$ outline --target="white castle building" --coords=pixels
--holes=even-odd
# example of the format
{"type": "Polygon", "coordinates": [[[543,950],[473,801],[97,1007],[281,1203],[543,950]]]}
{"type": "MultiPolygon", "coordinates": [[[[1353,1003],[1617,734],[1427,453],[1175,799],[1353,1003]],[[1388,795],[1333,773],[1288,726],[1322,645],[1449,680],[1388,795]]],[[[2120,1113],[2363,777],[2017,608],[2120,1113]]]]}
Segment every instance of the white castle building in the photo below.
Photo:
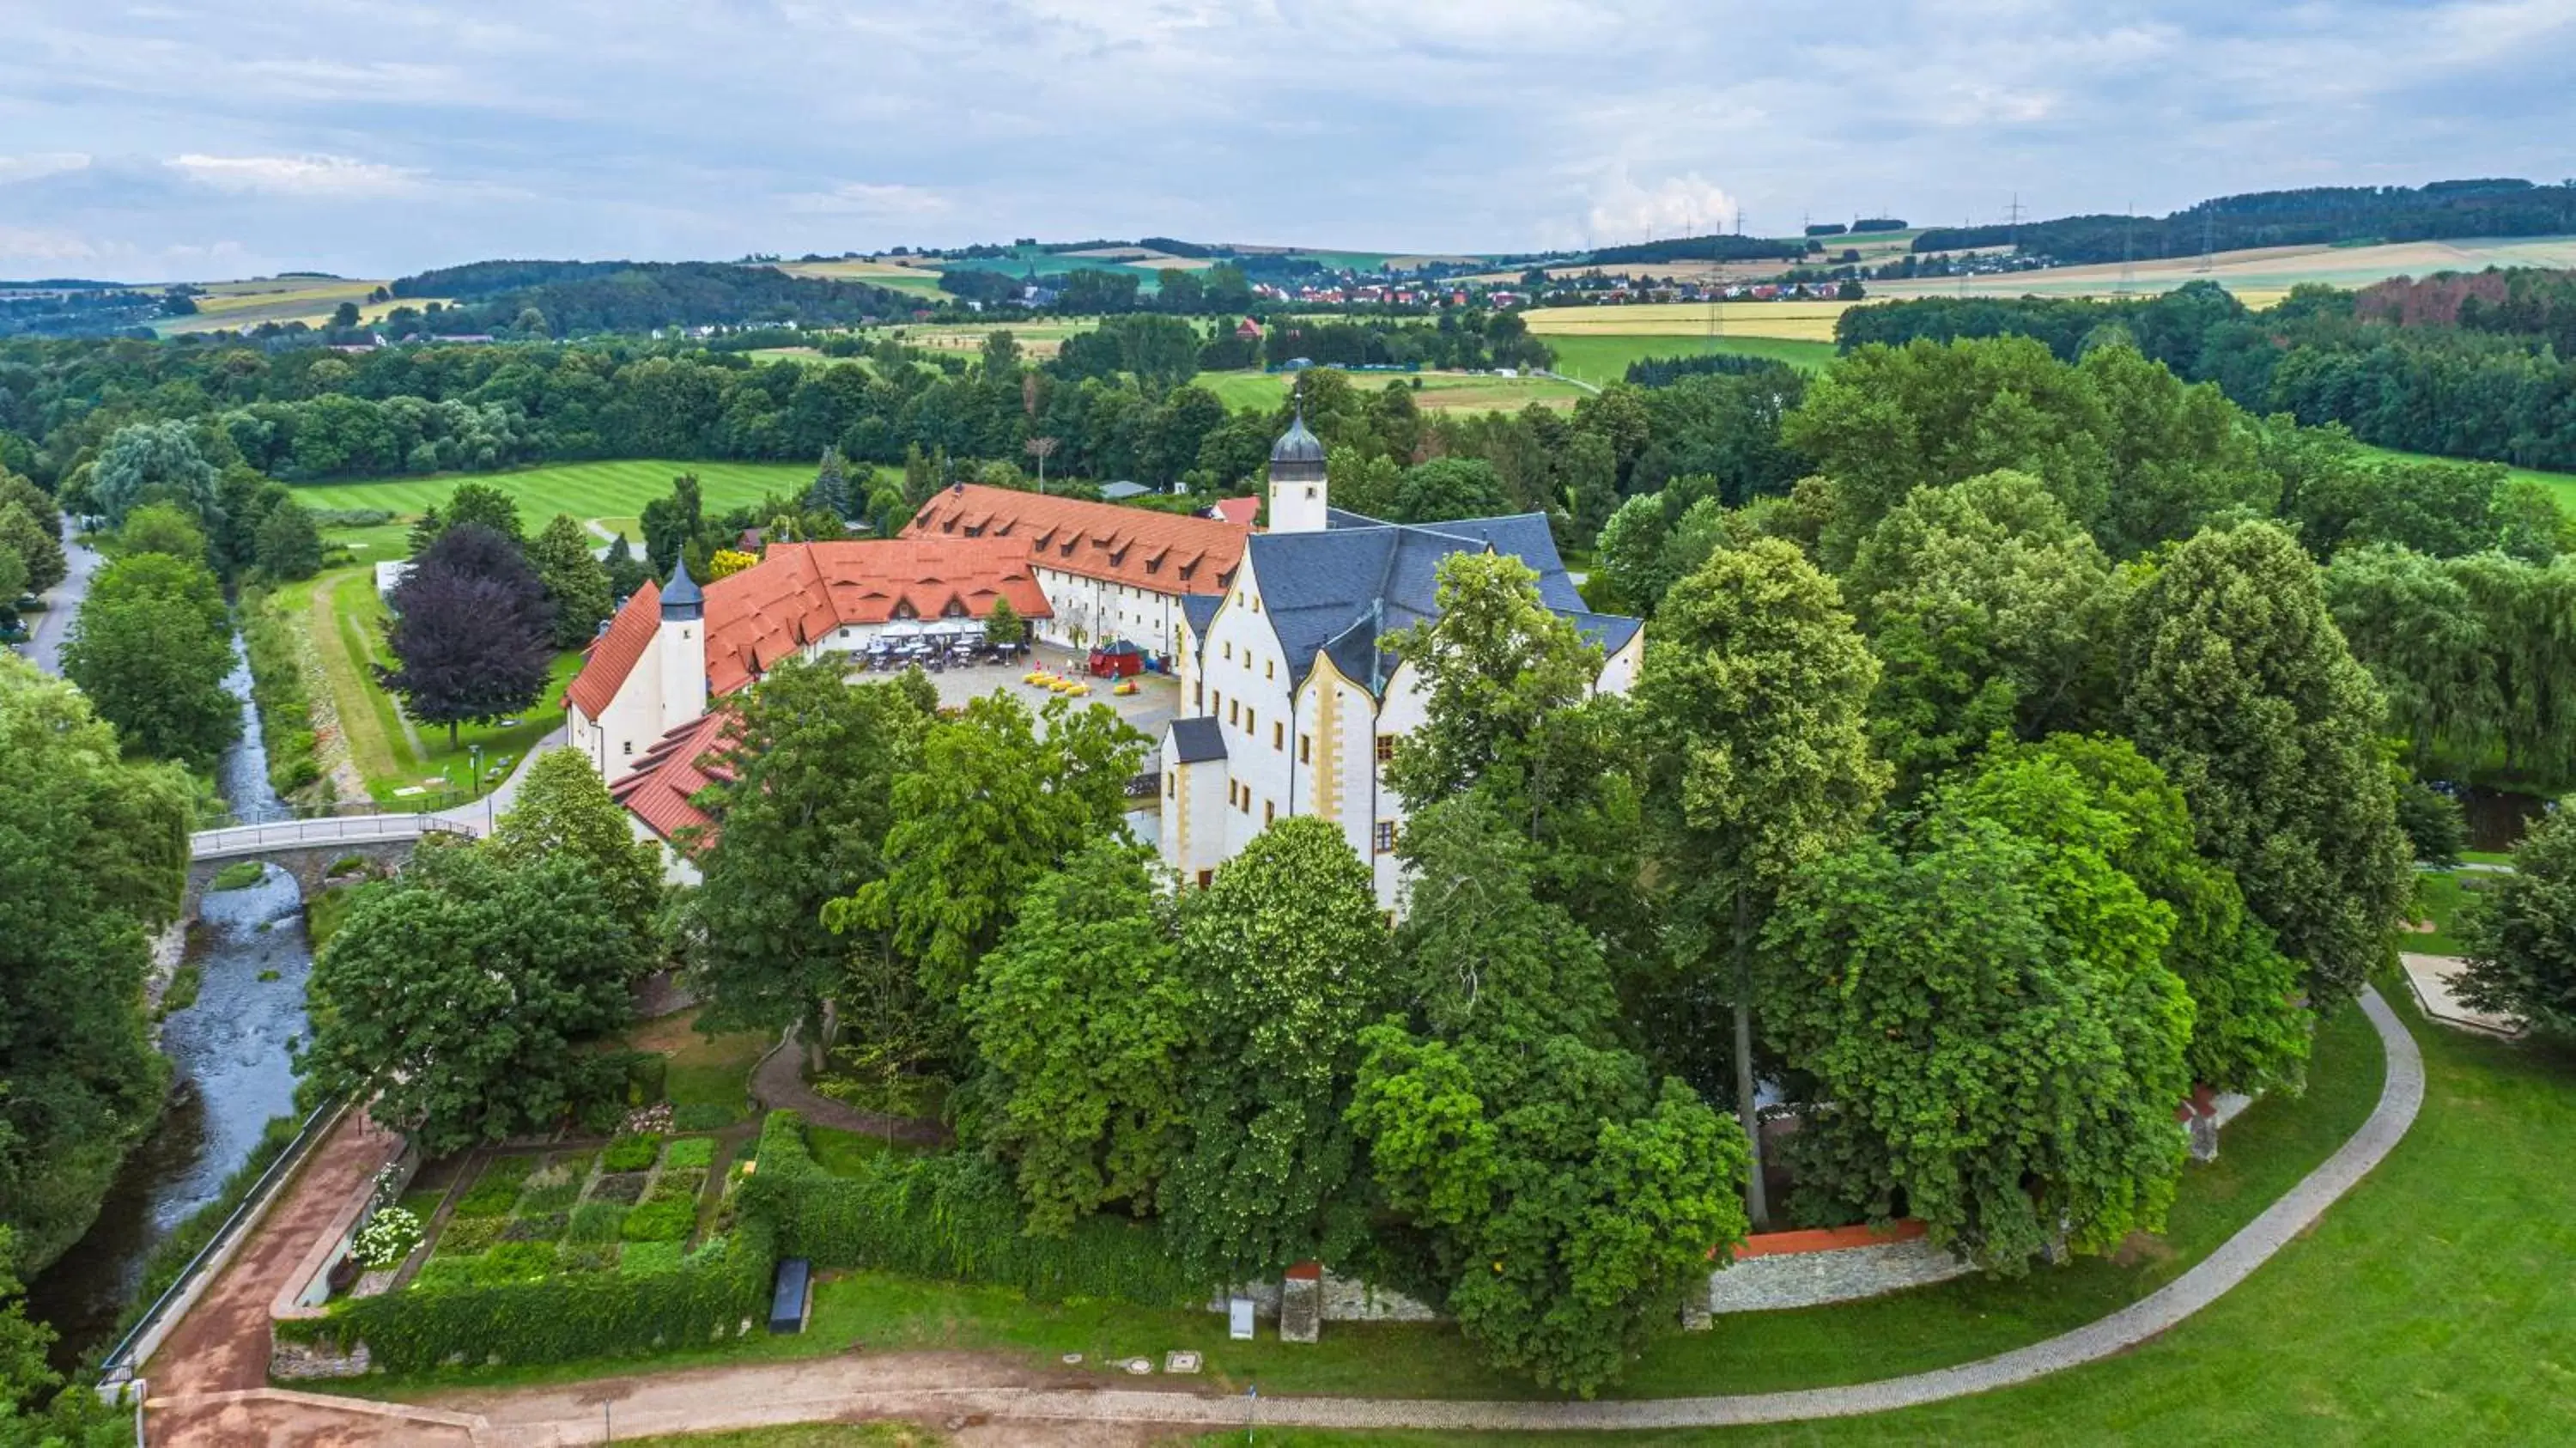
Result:
{"type": "Polygon", "coordinates": [[[1186,884],[1201,884],[1275,818],[1308,815],[1334,822],[1373,872],[1381,908],[1398,909],[1400,873],[1393,851],[1405,812],[1383,777],[1395,743],[1425,717],[1420,679],[1388,648],[1390,635],[1436,615],[1436,566],[1461,551],[1517,556],[1537,574],[1540,597],[1604,650],[1596,690],[1623,694],[1633,685],[1644,648],[1639,620],[1587,612],[1539,514],[1413,525],[1389,524],[1331,508],[1324,448],[1299,417],[1273,447],[1269,472],[1269,532],[1252,535],[1224,593],[1184,598],[1178,665],[1182,716],[1169,725],[1161,745],[1160,853],[1186,884]]]}

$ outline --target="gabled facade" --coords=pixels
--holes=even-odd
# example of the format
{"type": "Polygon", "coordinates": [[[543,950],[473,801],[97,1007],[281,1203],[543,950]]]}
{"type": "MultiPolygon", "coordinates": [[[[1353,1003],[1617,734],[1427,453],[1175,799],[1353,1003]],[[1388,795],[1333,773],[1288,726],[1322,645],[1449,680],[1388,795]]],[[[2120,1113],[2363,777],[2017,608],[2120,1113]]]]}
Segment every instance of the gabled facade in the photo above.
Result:
{"type": "Polygon", "coordinates": [[[1252,537],[1231,588],[1184,611],[1185,645],[1178,651],[1181,714],[1162,740],[1161,855],[1186,884],[1199,884],[1279,817],[1312,816],[1333,822],[1373,872],[1381,909],[1400,909],[1402,876],[1393,852],[1406,811],[1383,777],[1396,742],[1422,722],[1426,697],[1412,669],[1393,655],[1391,635],[1436,616],[1436,569],[1456,552],[1498,552],[1518,557],[1537,573],[1540,597],[1604,650],[1596,690],[1623,694],[1633,685],[1644,645],[1638,620],[1587,612],[1558,556],[1545,517],[1536,514],[1415,526],[1394,525],[1330,509],[1321,448],[1299,421],[1274,449],[1269,508],[1273,531],[1252,537]]]}

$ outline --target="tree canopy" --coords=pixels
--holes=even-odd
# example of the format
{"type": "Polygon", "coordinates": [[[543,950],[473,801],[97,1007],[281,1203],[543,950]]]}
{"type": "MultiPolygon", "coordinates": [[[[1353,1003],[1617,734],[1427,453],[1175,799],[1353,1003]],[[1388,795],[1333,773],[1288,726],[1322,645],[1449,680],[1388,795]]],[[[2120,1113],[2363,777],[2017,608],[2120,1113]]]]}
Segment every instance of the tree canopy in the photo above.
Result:
{"type": "Polygon", "coordinates": [[[62,666],[132,749],[151,756],[207,768],[242,732],[242,702],[223,687],[235,664],[229,615],[215,578],[198,562],[151,551],[122,558],[97,573],[63,647],[62,666]]]}
{"type": "Polygon", "coordinates": [[[453,523],[418,557],[387,599],[393,616],[386,638],[397,665],[383,674],[383,686],[402,699],[409,714],[424,723],[447,726],[452,746],[460,723],[493,719],[533,707],[546,685],[553,662],[554,611],[540,578],[511,539],[475,523],[453,523]]]}

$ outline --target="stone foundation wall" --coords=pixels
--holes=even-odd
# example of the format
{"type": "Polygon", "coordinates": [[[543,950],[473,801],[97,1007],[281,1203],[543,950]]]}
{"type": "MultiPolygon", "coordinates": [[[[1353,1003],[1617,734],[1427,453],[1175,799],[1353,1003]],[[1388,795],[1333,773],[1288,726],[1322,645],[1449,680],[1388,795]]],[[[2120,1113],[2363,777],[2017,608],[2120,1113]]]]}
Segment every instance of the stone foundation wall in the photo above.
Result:
{"type": "Polygon", "coordinates": [[[1711,1274],[1707,1303],[1708,1313],[1722,1314],[1806,1307],[1865,1298],[1940,1282],[1974,1270],[1967,1262],[1923,1238],[1919,1224],[1907,1224],[1893,1238],[1860,1229],[1775,1234],[1754,1237],[1732,1265],[1711,1274]]]}
{"type": "Polygon", "coordinates": [[[273,1339],[269,1375],[273,1380],[292,1381],[347,1379],[363,1376],[370,1370],[370,1352],[362,1341],[345,1352],[324,1344],[312,1344],[273,1339]]]}
{"type": "MultiPolygon", "coordinates": [[[[1321,1321],[1329,1322],[1423,1322],[1440,1320],[1439,1314],[1420,1302],[1390,1290],[1374,1289],[1359,1279],[1340,1277],[1327,1270],[1321,1277],[1321,1321]]],[[[1276,1323],[1280,1313],[1282,1289],[1278,1280],[1241,1286],[1232,1295],[1253,1299],[1258,1318],[1276,1323]]],[[[1228,1309],[1226,1297],[1212,1299],[1208,1310],[1222,1314],[1228,1309]]]]}

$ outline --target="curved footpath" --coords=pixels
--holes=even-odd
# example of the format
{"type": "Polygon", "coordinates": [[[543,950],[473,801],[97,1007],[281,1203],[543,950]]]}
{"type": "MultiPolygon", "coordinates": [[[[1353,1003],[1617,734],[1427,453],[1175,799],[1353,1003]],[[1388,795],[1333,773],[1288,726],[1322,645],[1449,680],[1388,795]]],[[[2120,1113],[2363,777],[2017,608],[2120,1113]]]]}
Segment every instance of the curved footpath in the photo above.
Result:
{"type": "MultiPolygon", "coordinates": [[[[1261,1425],[1348,1429],[1511,1430],[1617,1430],[1751,1425],[1864,1415],[2013,1386],[2122,1352],[2177,1325],[2233,1288],[2307,1228],[2386,1157],[2410,1128],[2426,1090],[2422,1059],[2412,1036],[2376,992],[2365,988],[2360,1002],[2386,1049],[2386,1075],[2381,1097],[2364,1125],[2323,1164],[2183,1276],[2128,1307],[2067,1334],[1977,1362],[1879,1382],[1768,1394],[1600,1402],[1411,1400],[1287,1396],[1259,1400],[1261,1425]]],[[[599,1441],[602,1401],[613,1402],[617,1432],[634,1436],[870,1417],[985,1417],[998,1421],[1220,1427],[1244,1424],[1247,1400],[1170,1387],[1144,1390],[1063,1385],[1036,1371],[974,1355],[913,1353],[711,1368],[536,1389],[445,1394],[416,1420],[422,1427],[465,1428],[475,1444],[538,1448],[599,1441]]]]}

